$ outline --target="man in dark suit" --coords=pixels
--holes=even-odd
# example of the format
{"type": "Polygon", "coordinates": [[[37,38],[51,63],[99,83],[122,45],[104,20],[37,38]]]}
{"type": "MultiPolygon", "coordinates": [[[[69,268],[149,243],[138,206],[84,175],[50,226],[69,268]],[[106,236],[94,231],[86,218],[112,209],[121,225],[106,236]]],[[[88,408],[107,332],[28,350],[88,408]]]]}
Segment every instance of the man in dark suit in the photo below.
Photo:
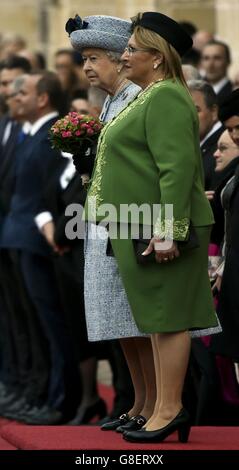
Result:
{"type": "Polygon", "coordinates": [[[218,119],[218,112],[217,97],[211,85],[201,80],[193,80],[188,82],[189,88],[198,113],[199,121],[200,144],[204,169],[205,185],[205,190],[213,190],[218,181],[218,177],[215,171],[215,160],[213,155],[217,147],[217,142],[220,136],[223,131],[223,127],[221,123],[218,119]]]}
{"type": "MultiPolygon", "coordinates": [[[[1,64],[1,68],[0,75],[0,93],[5,100],[7,105],[7,99],[10,94],[10,88],[14,80],[19,76],[25,73],[29,73],[31,70],[31,66],[28,60],[22,57],[17,56],[13,56],[1,64]]],[[[5,158],[7,153],[13,148],[15,141],[15,137],[17,133],[16,128],[17,124],[8,112],[0,118],[0,168],[5,158]]]]}
{"type": "Polygon", "coordinates": [[[205,73],[204,79],[212,86],[218,98],[218,104],[220,105],[224,100],[232,91],[232,82],[228,78],[228,68],[231,62],[231,57],[230,50],[227,44],[223,42],[217,40],[213,40],[204,46],[202,53],[202,58],[201,65],[202,69],[205,73]]]}
{"type": "MultiPolygon", "coordinates": [[[[2,345],[3,355],[1,377],[6,389],[5,398],[3,393],[0,401],[1,413],[5,415],[11,409],[21,408],[30,397],[39,393],[44,383],[44,369],[47,374],[47,365],[44,361],[44,355],[39,344],[41,338],[39,325],[35,321],[35,314],[32,307],[27,300],[27,297],[19,270],[17,253],[9,253],[5,250],[0,250],[0,275],[1,307],[1,317],[3,324],[1,330],[3,337],[2,345]],[[14,297],[8,287],[14,283],[14,297]],[[24,398],[19,398],[24,388],[24,398]],[[13,397],[9,402],[9,395],[13,397]]],[[[25,133],[23,129],[29,131],[29,126],[23,124],[16,97],[23,80],[23,76],[18,76],[9,87],[9,94],[6,98],[9,106],[9,117],[15,124],[10,139],[5,146],[5,157],[0,169],[0,209],[1,227],[10,209],[11,200],[15,179],[15,164],[17,152],[21,151],[21,147],[25,133]]]]}
{"type": "MultiPolygon", "coordinates": [[[[13,115],[7,111],[0,119],[0,179],[1,183],[0,210],[0,227],[2,224],[2,219],[4,210],[4,206],[6,206],[11,195],[12,186],[9,184],[12,177],[12,173],[11,168],[19,133],[21,126],[15,119],[13,115]]],[[[5,304],[5,300],[1,297],[0,304],[0,316],[3,321],[1,331],[3,348],[5,346],[0,374],[3,385],[2,401],[9,397],[9,383],[13,384],[16,380],[13,356],[11,349],[11,345],[9,342],[7,348],[7,339],[9,336],[4,333],[7,326],[6,321],[10,316],[5,304]]],[[[14,79],[30,71],[31,66],[27,59],[13,55],[11,58],[1,63],[0,78],[0,94],[7,108],[7,99],[14,79]]],[[[0,296],[3,296],[2,288],[0,284],[0,296]]],[[[13,330],[10,327],[10,332],[13,330]]],[[[0,266],[2,265],[0,260],[0,266]]]]}
{"type": "Polygon", "coordinates": [[[58,295],[49,247],[35,225],[34,218],[42,204],[43,191],[47,183],[51,170],[57,165],[60,154],[56,150],[52,149],[48,132],[58,115],[57,109],[61,104],[62,93],[60,83],[55,74],[48,72],[35,75],[26,75],[18,94],[18,98],[23,117],[32,124],[30,135],[18,153],[16,159],[16,179],[14,192],[11,201],[10,211],[3,224],[0,243],[1,247],[10,250],[18,250],[23,277],[29,297],[36,310],[42,328],[44,332],[49,350],[51,366],[47,400],[35,413],[24,410],[20,418],[31,424],[49,424],[55,422],[59,419],[59,413],[54,412],[63,402],[65,393],[64,372],[67,364],[67,371],[71,370],[70,347],[58,295]]]}

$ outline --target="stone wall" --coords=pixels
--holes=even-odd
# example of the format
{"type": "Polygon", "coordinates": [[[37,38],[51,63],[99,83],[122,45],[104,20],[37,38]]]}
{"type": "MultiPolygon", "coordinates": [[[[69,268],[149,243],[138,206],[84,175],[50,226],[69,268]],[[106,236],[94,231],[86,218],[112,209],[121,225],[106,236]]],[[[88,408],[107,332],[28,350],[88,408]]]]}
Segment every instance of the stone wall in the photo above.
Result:
{"type": "Polygon", "coordinates": [[[239,54],[239,30],[238,26],[239,8],[239,0],[87,0],[83,1],[77,0],[0,0],[1,9],[0,22],[0,33],[15,32],[24,36],[29,42],[30,48],[42,50],[46,53],[51,63],[53,54],[58,47],[69,47],[69,40],[64,30],[65,21],[79,12],[82,16],[94,14],[107,14],[128,19],[139,11],[159,11],[170,15],[179,20],[192,20],[199,28],[209,30],[225,41],[231,46],[234,64],[231,72],[239,68],[238,58],[239,54]]]}

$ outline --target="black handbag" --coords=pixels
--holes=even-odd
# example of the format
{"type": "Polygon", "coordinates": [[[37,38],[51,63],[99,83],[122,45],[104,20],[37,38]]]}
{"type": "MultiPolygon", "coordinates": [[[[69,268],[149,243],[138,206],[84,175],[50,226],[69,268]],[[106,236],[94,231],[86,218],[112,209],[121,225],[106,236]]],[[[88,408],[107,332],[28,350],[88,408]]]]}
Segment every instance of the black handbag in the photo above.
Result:
{"type": "MultiPolygon", "coordinates": [[[[140,239],[132,239],[133,246],[136,258],[138,264],[147,264],[155,260],[155,251],[153,251],[148,255],[141,255],[146,249],[150,243],[150,239],[138,238],[140,239]]],[[[199,241],[195,229],[190,222],[188,233],[188,238],[184,241],[177,241],[178,248],[180,252],[184,252],[199,247],[199,241]]]]}

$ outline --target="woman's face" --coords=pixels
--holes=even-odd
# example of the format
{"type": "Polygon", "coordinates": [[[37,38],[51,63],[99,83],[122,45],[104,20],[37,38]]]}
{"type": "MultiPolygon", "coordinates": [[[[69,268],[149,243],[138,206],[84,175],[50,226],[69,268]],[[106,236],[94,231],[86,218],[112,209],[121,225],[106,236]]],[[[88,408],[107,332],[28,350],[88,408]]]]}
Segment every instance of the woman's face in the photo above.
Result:
{"type": "Polygon", "coordinates": [[[84,62],[84,66],[83,68],[88,80],[89,80],[91,86],[97,87],[109,92],[117,79],[118,78],[117,63],[111,60],[107,55],[106,51],[101,49],[95,48],[85,48],[82,54],[84,62]]]}
{"type": "Polygon", "coordinates": [[[236,145],[239,145],[239,116],[235,115],[225,121],[224,124],[228,131],[230,135],[230,136],[236,145]]]}
{"type": "Polygon", "coordinates": [[[214,152],[214,157],[216,160],[216,164],[215,171],[218,172],[222,171],[233,159],[239,156],[239,147],[235,144],[231,138],[229,133],[227,129],[226,131],[223,132],[218,141],[217,149],[215,153],[214,152]]]}
{"type": "Polygon", "coordinates": [[[147,86],[153,79],[155,77],[155,73],[157,69],[154,68],[155,64],[159,65],[160,61],[159,54],[150,49],[145,48],[145,49],[138,46],[135,39],[134,35],[133,33],[128,42],[128,45],[122,55],[121,60],[123,61],[125,73],[127,78],[137,84],[143,87],[147,86]]]}

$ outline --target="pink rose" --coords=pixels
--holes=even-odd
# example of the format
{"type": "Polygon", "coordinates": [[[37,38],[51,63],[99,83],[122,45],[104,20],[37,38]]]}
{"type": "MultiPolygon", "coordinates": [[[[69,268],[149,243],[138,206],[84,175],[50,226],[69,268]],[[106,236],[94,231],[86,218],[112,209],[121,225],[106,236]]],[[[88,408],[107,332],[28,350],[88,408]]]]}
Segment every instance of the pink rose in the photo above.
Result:
{"type": "Polygon", "coordinates": [[[63,131],[61,135],[62,135],[63,138],[71,137],[72,136],[72,132],[70,131],[63,131]]]}
{"type": "Polygon", "coordinates": [[[94,131],[90,128],[87,129],[87,134],[90,135],[94,134],[94,131]]]}
{"type": "Polygon", "coordinates": [[[77,119],[71,119],[71,123],[75,126],[77,126],[79,122],[77,119]]]}

